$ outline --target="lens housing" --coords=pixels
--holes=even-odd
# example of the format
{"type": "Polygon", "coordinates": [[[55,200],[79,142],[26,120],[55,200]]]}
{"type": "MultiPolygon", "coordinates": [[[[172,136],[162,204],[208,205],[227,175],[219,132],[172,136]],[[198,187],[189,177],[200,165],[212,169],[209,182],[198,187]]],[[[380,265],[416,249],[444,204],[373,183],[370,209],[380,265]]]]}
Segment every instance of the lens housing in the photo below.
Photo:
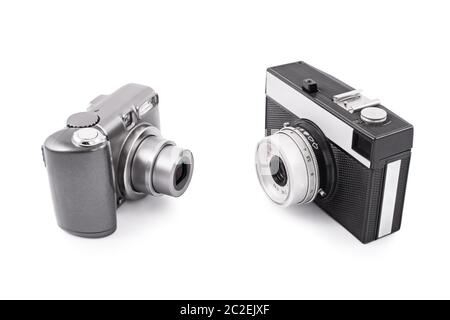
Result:
{"type": "Polygon", "coordinates": [[[193,157],[191,152],[173,145],[168,145],[162,149],[156,159],[151,179],[152,186],[157,193],[164,194],[176,197],[181,196],[187,188],[192,177],[193,163],[193,157]]]}
{"type": "Polygon", "coordinates": [[[177,147],[174,143],[159,136],[150,136],[144,139],[136,151],[131,168],[131,180],[133,188],[138,192],[147,194],[156,195],[164,194],[175,197],[181,196],[186,190],[192,177],[193,165],[193,156],[190,151],[177,147]]]}
{"type": "Polygon", "coordinates": [[[177,197],[181,196],[187,189],[191,181],[194,165],[193,155],[189,150],[178,147],[175,143],[166,139],[161,136],[159,131],[156,127],[146,124],[142,124],[133,129],[129,134],[122,148],[119,159],[118,166],[118,183],[121,194],[125,199],[132,200],[136,200],[142,198],[147,195],[151,195],[155,196],[166,195],[177,197]]]}
{"type": "Polygon", "coordinates": [[[318,193],[320,180],[318,163],[313,148],[305,135],[299,128],[291,127],[285,127],[272,135],[265,138],[258,144],[256,154],[256,167],[259,180],[262,187],[271,200],[280,205],[287,206],[312,202],[318,193]]]}

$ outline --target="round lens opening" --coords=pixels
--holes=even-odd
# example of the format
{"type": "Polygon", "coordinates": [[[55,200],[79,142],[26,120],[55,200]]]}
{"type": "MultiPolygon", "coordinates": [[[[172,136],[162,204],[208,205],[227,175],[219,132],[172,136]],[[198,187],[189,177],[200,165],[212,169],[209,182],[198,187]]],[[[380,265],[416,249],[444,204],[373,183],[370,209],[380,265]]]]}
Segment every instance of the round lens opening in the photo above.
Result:
{"type": "Polygon", "coordinates": [[[286,186],[288,179],[287,172],[283,161],[280,157],[276,156],[273,156],[270,161],[270,171],[273,179],[278,185],[282,187],[286,186]]]}
{"type": "Polygon", "coordinates": [[[187,163],[185,163],[182,159],[177,165],[175,169],[174,176],[174,186],[177,191],[181,190],[186,184],[188,180],[189,174],[191,169],[191,165],[187,163]]]}

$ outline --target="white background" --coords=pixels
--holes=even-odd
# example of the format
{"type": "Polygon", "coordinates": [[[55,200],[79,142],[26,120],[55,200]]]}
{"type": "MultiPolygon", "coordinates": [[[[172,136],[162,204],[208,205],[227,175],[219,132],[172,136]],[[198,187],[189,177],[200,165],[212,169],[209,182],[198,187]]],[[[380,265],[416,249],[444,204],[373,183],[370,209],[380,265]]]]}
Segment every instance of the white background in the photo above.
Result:
{"type": "Polygon", "coordinates": [[[447,1],[293,1],[254,2],[234,1],[127,1],[9,1],[0,3],[0,92],[2,155],[0,160],[2,207],[0,213],[0,298],[139,298],[234,299],[367,298],[450,298],[450,234],[448,150],[450,52],[449,48],[450,12],[447,1]],[[402,230],[395,235],[368,245],[363,245],[315,206],[282,209],[272,204],[261,190],[254,169],[255,144],[263,137],[265,71],[268,66],[304,60],[377,98],[415,126],[415,137],[402,230]],[[118,231],[110,237],[99,240],[88,240],[68,235],[56,226],[46,171],[42,162],[40,146],[48,135],[63,127],[68,115],[85,109],[89,101],[101,93],[110,93],[128,81],[150,85],[160,94],[163,135],[194,152],[196,163],[195,174],[189,189],[182,198],[150,198],[123,206],[118,213],[118,231]]]}

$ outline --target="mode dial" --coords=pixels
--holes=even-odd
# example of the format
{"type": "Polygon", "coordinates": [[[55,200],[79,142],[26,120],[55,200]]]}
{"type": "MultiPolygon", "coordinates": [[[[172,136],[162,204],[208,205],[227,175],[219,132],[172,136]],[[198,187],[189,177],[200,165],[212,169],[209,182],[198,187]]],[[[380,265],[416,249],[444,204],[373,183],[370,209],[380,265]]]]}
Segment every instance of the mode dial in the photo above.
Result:
{"type": "Polygon", "coordinates": [[[100,120],[100,118],[96,113],[92,112],[80,112],[82,113],[78,113],[74,114],[68,118],[67,122],[67,126],[70,128],[87,128],[97,125],[100,120]]]}

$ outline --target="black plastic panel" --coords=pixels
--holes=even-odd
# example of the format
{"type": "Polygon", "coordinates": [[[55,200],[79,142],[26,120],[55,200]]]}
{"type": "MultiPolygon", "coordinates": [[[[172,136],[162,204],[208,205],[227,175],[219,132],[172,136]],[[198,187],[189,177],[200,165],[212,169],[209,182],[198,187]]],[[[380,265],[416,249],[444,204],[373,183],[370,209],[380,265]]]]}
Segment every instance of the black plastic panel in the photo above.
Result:
{"type": "Polygon", "coordinates": [[[352,148],[352,149],[356,151],[364,157],[369,160],[371,159],[370,157],[372,150],[372,141],[359,133],[360,132],[354,131],[353,135],[352,148]]]}
{"type": "Polygon", "coordinates": [[[337,173],[335,192],[326,202],[316,201],[319,206],[355,236],[363,242],[368,242],[376,239],[376,233],[380,208],[380,201],[382,193],[383,169],[375,170],[369,169],[361,164],[338,147],[332,143],[333,152],[336,161],[337,173]]]}

